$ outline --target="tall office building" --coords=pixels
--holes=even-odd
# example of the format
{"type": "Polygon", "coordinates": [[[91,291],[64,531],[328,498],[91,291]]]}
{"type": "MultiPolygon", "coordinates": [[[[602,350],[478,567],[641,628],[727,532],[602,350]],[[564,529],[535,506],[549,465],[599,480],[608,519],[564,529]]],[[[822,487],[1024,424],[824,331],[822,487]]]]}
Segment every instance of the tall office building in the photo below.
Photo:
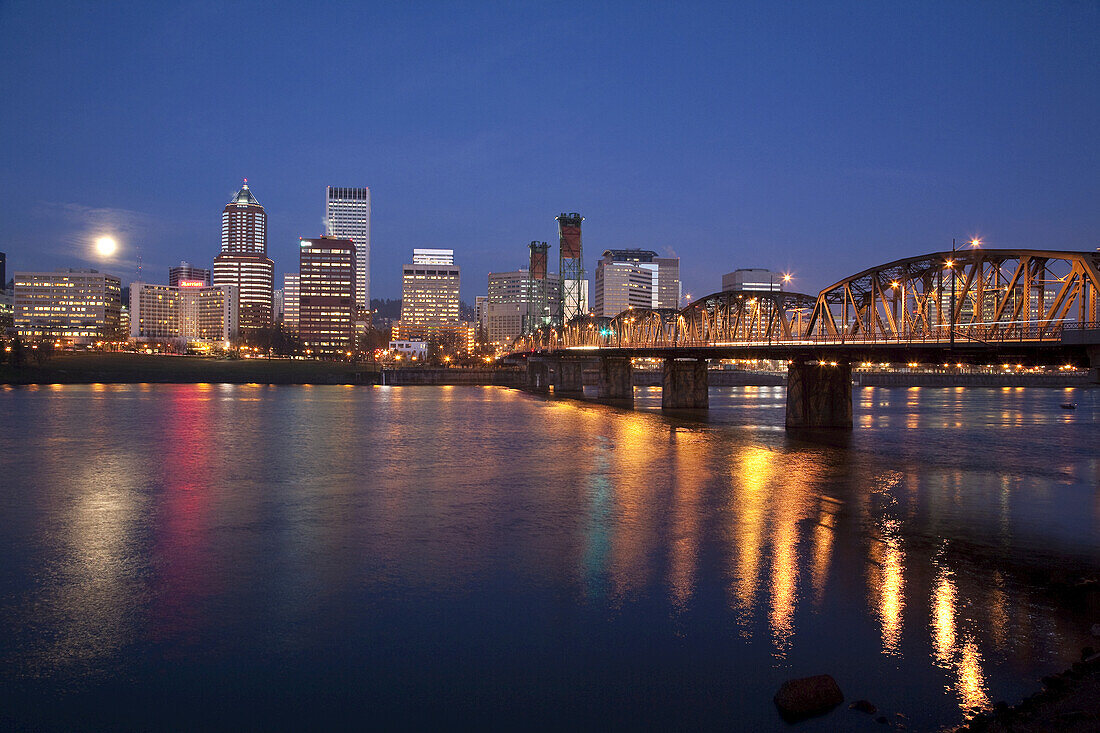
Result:
{"type": "Polygon", "coordinates": [[[299,337],[303,347],[316,355],[337,356],[354,349],[355,339],[356,248],[350,239],[323,236],[316,239],[300,241],[299,296],[299,337]]]}
{"type": "Polygon", "coordinates": [[[196,267],[182,260],[178,266],[169,267],[169,277],[168,284],[171,286],[179,286],[181,281],[196,282],[202,282],[202,284],[207,286],[211,285],[211,273],[210,269],[196,267]]]}
{"type": "Polygon", "coordinates": [[[244,185],[224,208],[222,216],[222,251],[214,260],[212,281],[214,285],[223,284],[235,286],[239,301],[238,316],[240,331],[270,327],[273,323],[274,299],[274,268],[272,260],[267,257],[266,240],[266,212],[250,190],[245,179],[244,185]]]}
{"type": "Polygon", "coordinates": [[[594,308],[596,314],[607,317],[613,317],[630,308],[641,309],[662,308],[675,309],[679,307],[681,284],[679,274],[679,258],[660,258],[655,251],[636,249],[606,250],[597,265],[595,277],[594,308]]]}
{"type": "Polygon", "coordinates": [[[266,240],[267,232],[266,211],[251,192],[245,178],[242,187],[224,207],[222,217],[222,230],[221,251],[240,254],[254,254],[267,255],[266,240]]]}
{"type": "Polygon", "coordinates": [[[460,267],[453,265],[453,250],[415,249],[413,253],[413,262],[403,266],[403,281],[401,318],[393,338],[442,342],[456,337],[459,320],[459,293],[460,267]]]}
{"type": "Polygon", "coordinates": [[[283,320],[284,328],[290,333],[297,335],[299,331],[299,289],[300,278],[299,274],[285,274],[283,284],[283,320]]]}
{"type": "Polygon", "coordinates": [[[781,291],[783,284],[783,275],[760,268],[744,268],[722,275],[722,291],[740,290],[761,291],[781,291]]]}
{"type": "Polygon", "coordinates": [[[121,283],[119,278],[89,269],[68,269],[51,272],[16,272],[14,279],[14,328],[18,336],[33,338],[59,338],[82,344],[118,338],[121,303],[121,283]]]}
{"type": "Polygon", "coordinates": [[[4,252],[0,252],[0,291],[5,290],[7,286],[6,263],[6,255],[4,252]]]}
{"type": "Polygon", "coordinates": [[[326,187],[326,212],[325,216],[327,235],[351,240],[355,246],[356,264],[356,306],[369,310],[370,306],[370,226],[371,206],[370,189],[366,187],[358,188],[330,187],[326,187]]]}
{"type": "Polygon", "coordinates": [[[510,346],[516,337],[547,321],[547,304],[558,304],[561,299],[561,283],[557,273],[549,273],[543,278],[533,278],[528,268],[515,271],[488,274],[487,328],[489,341],[499,347],[510,346]]]}

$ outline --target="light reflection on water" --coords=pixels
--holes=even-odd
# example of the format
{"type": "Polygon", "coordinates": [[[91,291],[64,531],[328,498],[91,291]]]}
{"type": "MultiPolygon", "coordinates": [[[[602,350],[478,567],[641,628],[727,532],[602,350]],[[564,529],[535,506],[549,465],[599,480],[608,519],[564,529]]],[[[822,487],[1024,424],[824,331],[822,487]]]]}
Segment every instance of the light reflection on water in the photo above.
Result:
{"type": "MultiPolygon", "coordinates": [[[[12,723],[56,727],[233,727],[240,724],[336,724],[370,715],[375,722],[436,723],[463,715],[503,724],[584,725],[615,715],[626,724],[647,725],[781,727],[770,698],[784,678],[830,671],[848,694],[908,715],[913,727],[931,729],[1034,689],[1038,677],[1072,663],[1089,627],[1080,610],[1061,605],[1044,586],[1053,571],[1069,580],[1098,573],[1100,512],[1096,389],[1072,394],[1080,408],[1069,419],[1056,408],[1065,393],[1039,390],[857,389],[854,434],[788,435],[782,429],[784,392],[770,387],[713,390],[711,412],[698,422],[659,414],[659,390],[639,390],[636,412],[491,388],[307,387],[207,385],[63,386],[0,389],[2,455],[3,541],[11,560],[0,570],[0,671],[12,723]],[[211,705],[166,722],[162,702],[209,696],[211,705]]],[[[802,726],[808,730],[862,725],[843,710],[802,726]]]]}

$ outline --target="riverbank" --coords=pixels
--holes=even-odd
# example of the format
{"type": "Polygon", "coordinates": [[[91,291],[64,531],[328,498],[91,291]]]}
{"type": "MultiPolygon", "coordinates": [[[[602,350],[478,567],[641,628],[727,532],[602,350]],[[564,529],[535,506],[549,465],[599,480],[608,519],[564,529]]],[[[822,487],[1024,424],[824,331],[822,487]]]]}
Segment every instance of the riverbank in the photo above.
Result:
{"type": "Polygon", "coordinates": [[[42,366],[28,364],[20,368],[0,364],[0,383],[15,385],[105,383],[192,383],[354,385],[381,384],[392,386],[428,385],[481,385],[520,386],[524,373],[516,367],[446,368],[417,367],[385,368],[375,364],[289,359],[218,359],[194,356],[172,356],[125,353],[64,353],[55,356],[42,366]]]}
{"type": "MultiPolygon", "coordinates": [[[[76,352],[56,354],[43,366],[28,364],[18,369],[7,364],[0,365],[0,384],[162,383],[357,384],[383,384],[393,386],[435,385],[488,385],[521,387],[526,379],[523,367],[444,368],[440,367],[385,367],[375,364],[289,359],[218,359],[195,356],[174,356],[121,353],[76,352]]],[[[1037,387],[1058,388],[1095,386],[1086,374],[903,372],[857,372],[852,375],[854,386],[899,387],[1037,387]]],[[[716,369],[709,371],[709,386],[785,386],[785,373],[716,369]]],[[[639,370],[633,372],[633,386],[650,387],[662,385],[661,370],[639,370]]],[[[585,374],[585,384],[595,384],[598,377],[595,371],[585,374]]]]}
{"type": "Polygon", "coordinates": [[[1046,374],[1009,372],[1001,373],[902,372],[854,372],[853,377],[854,386],[891,387],[1034,387],[1057,388],[1097,386],[1090,378],[1088,373],[1062,373],[1046,374]]]}
{"type": "Polygon", "coordinates": [[[0,383],[13,384],[148,383],[369,384],[377,381],[378,367],[374,365],[287,359],[246,359],[234,360],[189,356],[172,356],[125,353],[77,353],[59,353],[42,366],[30,364],[17,368],[7,364],[0,365],[0,383]]]}
{"type": "Polygon", "coordinates": [[[1036,733],[1048,731],[1059,731],[1067,733],[1094,733],[1100,729],[1100,654],[1094,653],[1064,673],[1044,678],[1044,689],[1015,706],[1000,705],[994,710],[976,717],[963,726],[956,729],[956,733],[1036,733]]]}

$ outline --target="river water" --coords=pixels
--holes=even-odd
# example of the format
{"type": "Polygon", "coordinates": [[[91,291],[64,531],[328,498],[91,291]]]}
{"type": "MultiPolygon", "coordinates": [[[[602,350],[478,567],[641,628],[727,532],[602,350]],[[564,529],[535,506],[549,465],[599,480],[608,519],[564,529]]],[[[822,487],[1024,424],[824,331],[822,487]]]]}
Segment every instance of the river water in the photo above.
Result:
{"type": "MultiPolygon", "coordinates": [[[[0,725],[19,729],[285,729],[355,727],[784,729],[771,698],[785,678],[832,673],[849,701],[864,697],[913,730],[934,730],[1002,700],[1015,701],[1039,688],[1038,679],[1077,660],[1100,611],[1059,588],[1100,573],[1100,390],[856,388],[854,432],[796,436],[784,432],[782,388],[714,388],[705,419],[661,414],[659,389],[637,389],[637,410],[543,399],[503,388],[195,385],[58,385],[0,389],[0,725]]],[[[798,730],[883,730],[872,718],[844,706],[798,730]]]]}

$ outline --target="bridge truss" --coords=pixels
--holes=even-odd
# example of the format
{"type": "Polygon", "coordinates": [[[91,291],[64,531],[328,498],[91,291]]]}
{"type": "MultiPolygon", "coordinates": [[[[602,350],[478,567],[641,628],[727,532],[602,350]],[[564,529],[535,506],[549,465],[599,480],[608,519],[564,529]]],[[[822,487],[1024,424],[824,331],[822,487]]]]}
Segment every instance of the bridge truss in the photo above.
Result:
{"type": "Polygon", "coordinates": [[[945,344],[959,340],[975,345],[1030,341],[1045,342],[1059,339],[1064,328],[1096,327],[1100,316],[1100,253],[1041,250],[971,250],[925,254],[870,268],[830,286],[815,296],[783,291],[730,291],[711,294],[682,309],[628,310],[613,318],[580,316],[561,327],[542,329],[516,340],[515,352],[537,352],[584,348],[612,348],[636,350],[717,347],[847,344],[945,344]]]}
{"type": "Polygon", "coordinates": [[[900,260],[866,270],[826,288],[818,295],[804,338],[882,338],[902,341],[958,338],[993,342],[1056,337],[1067,324],[1084,324],[1097,322],[1100,291],[1100,253],[1035,250],[973,250],[941,252],[900,260]]]}

